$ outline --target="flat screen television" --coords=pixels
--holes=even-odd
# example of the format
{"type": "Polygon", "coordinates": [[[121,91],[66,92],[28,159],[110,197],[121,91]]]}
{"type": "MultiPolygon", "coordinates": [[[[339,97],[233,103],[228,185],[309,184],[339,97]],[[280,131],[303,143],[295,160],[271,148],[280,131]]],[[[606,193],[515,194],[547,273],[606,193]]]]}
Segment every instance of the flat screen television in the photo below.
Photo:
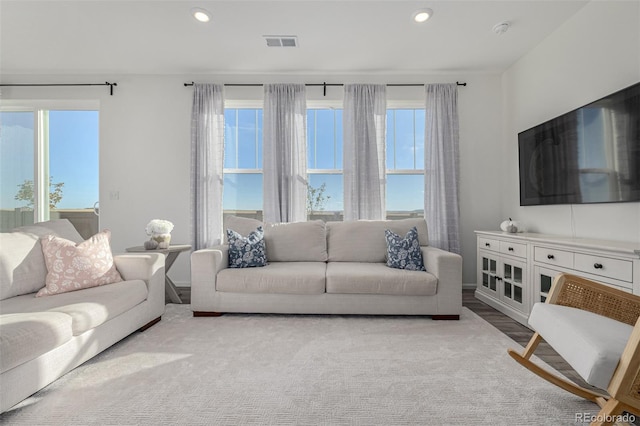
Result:
{"type": "Polygon", "coordinates": [[[518,134],[519,154],[520,206],[540,205],[626,202],[640,201],[640,82],[629,87],[522,132],[518,134]]]}

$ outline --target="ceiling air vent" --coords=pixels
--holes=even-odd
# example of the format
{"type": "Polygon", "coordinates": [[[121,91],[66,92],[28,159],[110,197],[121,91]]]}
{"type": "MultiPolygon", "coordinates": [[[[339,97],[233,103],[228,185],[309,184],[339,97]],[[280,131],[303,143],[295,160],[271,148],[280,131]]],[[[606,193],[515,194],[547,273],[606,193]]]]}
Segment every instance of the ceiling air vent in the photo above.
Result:
{"type": "Polygon", "coordinates": [[[286,36],[266,35],[262,37],[264,38],[268,47],[298,47],[297,36],[286,36]]]}

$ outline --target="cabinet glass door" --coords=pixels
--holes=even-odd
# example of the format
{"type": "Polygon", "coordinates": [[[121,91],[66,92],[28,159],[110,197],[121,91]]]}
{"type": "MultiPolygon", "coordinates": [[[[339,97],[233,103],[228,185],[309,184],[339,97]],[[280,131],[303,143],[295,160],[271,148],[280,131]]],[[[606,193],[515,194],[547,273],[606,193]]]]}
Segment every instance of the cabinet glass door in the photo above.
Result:
{"type": "Polygon", "coordinates": [[[535,274],[535,283],[534,298],[533,303],[540,302],[545,302],[547,298],[553,282],[556,276],[562,272],[554,270],[537,266],[534,268],[535,274]]]}
{"type": "Polygon", "coordinates": [[[498,288],[497,282],[498,264],[497,259],[493,258],[487,254],[481,253],[481,276],[482,290],[488,293],[497,294],[498,288]]]}
{"type": "Polygon", "coordinates": [[[525,293],[526,284],[524,281],[524,264],[521,262],[503,259],[501,263],[502,279],[502,300],[512,306],[523,312],[528,312],[528,306],[525,299],[526,291],[525,293]]]}

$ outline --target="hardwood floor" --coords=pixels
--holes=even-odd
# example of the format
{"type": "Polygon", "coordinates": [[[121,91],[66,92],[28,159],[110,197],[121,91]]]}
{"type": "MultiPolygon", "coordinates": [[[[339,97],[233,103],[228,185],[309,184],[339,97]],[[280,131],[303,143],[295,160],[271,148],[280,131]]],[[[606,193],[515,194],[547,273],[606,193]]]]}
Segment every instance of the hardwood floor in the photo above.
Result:
{"type": "MultiPolygon", "coordinates": [[[[505,334],[524,347],[530,339],[533,333],[530,329],[526,327],[479,300],[474,297],[474,290],[468,289],[463,289],[463,305],[484,319],[505,334]]],[[[592,388],[546,343],[542,341],[535,353],[538,357],[564,375],[569,379],[580,385],[588,388],[592,388]]],[[[190,287],[180,287],[179,292],[181,299],[184,303],[190,303],[190,287]]],[[[513,349],[520,349],[517,346],[513,349]]]]}

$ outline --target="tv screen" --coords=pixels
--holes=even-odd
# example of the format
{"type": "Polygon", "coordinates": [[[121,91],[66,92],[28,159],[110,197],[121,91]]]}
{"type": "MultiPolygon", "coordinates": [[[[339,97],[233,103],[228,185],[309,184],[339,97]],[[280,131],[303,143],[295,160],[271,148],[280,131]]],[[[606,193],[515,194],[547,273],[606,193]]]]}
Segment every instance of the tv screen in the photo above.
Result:
{"type": "Polygon", "coordinates": [[[536,205],[626,202],[640,201],[640,83],[639,83],[522,132],[518,134],[520,187],[520,206],[536,205]]]}

